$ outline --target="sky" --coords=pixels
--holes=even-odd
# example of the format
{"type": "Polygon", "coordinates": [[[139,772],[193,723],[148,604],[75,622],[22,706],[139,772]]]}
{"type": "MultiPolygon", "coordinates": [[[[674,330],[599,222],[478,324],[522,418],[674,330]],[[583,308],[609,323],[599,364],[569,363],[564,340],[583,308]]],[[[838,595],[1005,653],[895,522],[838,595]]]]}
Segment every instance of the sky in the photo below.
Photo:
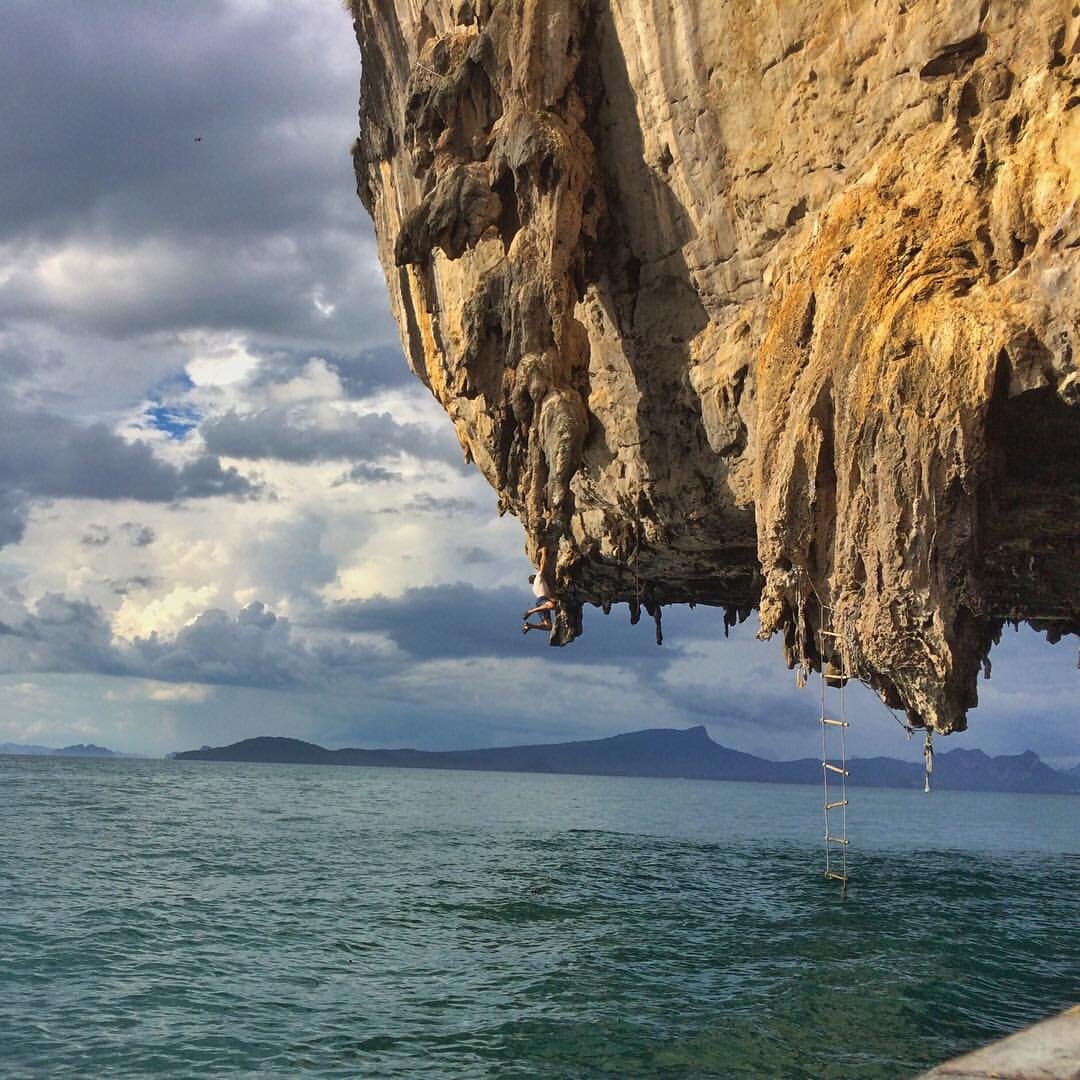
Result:
{"type": "MultiPolygon", "coordinates": [[[[58,746],[90,741],[122,752],[155,755],[270,733],[336,746],[474,747],[601,737],[640,728],[706,726],[718,743],[780,760],[817,753],[820,683],[798,690],[775,642],[756,641],[757,615],[725,637],[717,609],[666,609],[664,646],[656,647],[650,619],[630,627],[626,608],[585,610],[585,636],[564,650],[520,633],[520,615],[530,598],[523,534],[513,517],[498,518],[493,491],[463,462],[448,419],[407,369],[385,294],[370,222],[356,197],[349,150],[357,132],[360,56],[341,0],[101,0],[78,6],[7,0],[0,11],[0,170],[0,689],[0,741],[58,746]]],[[[967,731],[938,744],[1002,754],[1033,750],[1058,767],[1078,762],[1076,640],[1052,646],[1025,628],[1005,636],[967,731]]],[[[849,754],[921,758],[921,747],[871,693],[848,691],[849,754]]]]}

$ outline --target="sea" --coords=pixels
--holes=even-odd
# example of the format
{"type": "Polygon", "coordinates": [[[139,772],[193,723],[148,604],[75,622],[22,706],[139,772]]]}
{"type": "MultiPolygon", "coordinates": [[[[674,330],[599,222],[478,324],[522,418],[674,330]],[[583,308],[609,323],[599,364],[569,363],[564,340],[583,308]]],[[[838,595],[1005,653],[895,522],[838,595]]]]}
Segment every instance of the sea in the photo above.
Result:
{"type": "Polygon", "coordinates": [[[904,1078],[1080,1001],[1080,797],[850,788],[847,894],[824,876],[822,794],[815,787],[630,778],[164,761],[0,757],[0,1075],[7,1077],[705,1077],[904,1078]]]}

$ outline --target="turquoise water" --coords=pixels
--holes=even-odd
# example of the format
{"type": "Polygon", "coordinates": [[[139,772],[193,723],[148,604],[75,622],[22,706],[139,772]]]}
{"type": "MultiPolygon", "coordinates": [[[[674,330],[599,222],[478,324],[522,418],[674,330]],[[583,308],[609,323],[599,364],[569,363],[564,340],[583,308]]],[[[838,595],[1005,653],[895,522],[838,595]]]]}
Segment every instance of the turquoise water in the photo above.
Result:
{"type": "Polygon", "coordinates": [[[846,900],[822,876],[820,792],[808,787],[611,778],[0,757],[0,1073],[6,1076],[739,1077],[903,1077],[1080,1000],[1080,798],[854,790],[850,821],[852,883],[846,900]]]}

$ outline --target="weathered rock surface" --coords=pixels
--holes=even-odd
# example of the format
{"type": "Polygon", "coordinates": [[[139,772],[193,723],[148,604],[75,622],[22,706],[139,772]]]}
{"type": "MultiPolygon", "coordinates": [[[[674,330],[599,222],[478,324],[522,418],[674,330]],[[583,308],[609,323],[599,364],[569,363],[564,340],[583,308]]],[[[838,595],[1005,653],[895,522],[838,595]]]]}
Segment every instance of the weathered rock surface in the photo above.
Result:
{"type": "Polygon", "coordinates": [[[363,61],[361,133],[354,150],[359,194],[374,218],[381,257],[409,363],[450,415],[463,448],[525,527],[530,556],[543,544],[556,551],[563,605],[554,640],[563,644],[581,631],[582,604],[629,603],[632,615],[687,601],[725,606],[731,620],[759,609],[762,635],[783,632],[790,664],[849,671],[940,732],[963,728],[988,651],[1005,620],[1029,620],[1052,636],[1080,631],[1080,283],[1080,6],[1060,0],[817,0],[773,4],[731,0],[352,0],[363,61]]]}

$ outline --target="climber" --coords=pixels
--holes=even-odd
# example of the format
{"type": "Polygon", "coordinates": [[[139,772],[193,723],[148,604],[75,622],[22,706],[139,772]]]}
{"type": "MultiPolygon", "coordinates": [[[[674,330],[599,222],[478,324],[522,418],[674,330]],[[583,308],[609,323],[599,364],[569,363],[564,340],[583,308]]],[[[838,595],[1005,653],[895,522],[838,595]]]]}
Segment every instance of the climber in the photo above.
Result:
{"type": "Polygon", "coordinates": [[[538,572],[528,577],[536,600],[536,605],[526,610],[523,615],[522,633],[527,634],[531,629],[552,630],[552,613],[557,604],[554,594],[554,587],[547,571],[547,548],[541,548],[538,572]],[[529,617],[535,614],[541,614],[540,623],[529,623],[529,617]]]}

